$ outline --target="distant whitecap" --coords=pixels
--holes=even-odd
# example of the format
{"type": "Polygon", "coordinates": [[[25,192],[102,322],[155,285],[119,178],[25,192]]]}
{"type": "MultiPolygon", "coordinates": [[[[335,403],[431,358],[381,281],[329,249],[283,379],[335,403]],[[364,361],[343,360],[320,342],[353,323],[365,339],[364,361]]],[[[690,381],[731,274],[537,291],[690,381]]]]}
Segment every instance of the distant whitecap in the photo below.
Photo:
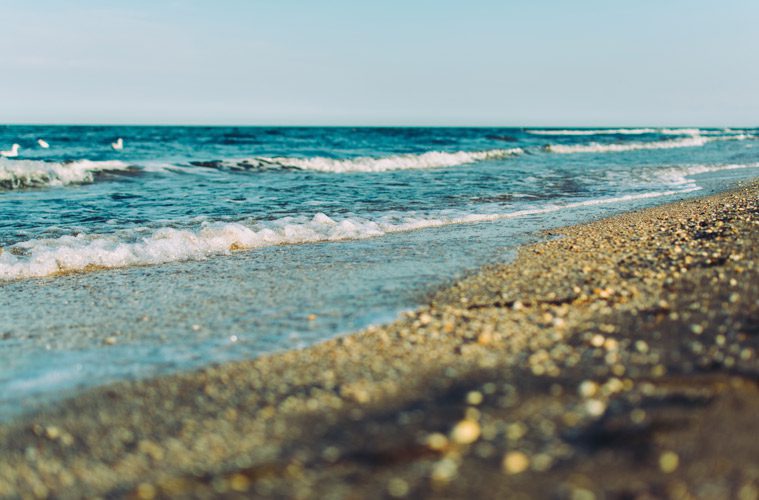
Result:
{"type": "Polygon", "coordinates": [[[6,150],[0,151],[0,156],[7,157],[17,157],[20,146],[19,144],[13,144],[10,150],[6,150]]]}
{"type": "Polygon", "coordinates": [[[363,172],[382,172],[396,170],[440,168],[460,166],[481,161],[494,160],[517,156],[525,152],[520,147],[510,149],[497,149],[481,151],[465,151],[449,152],[431,151],[419,154],[405,154],[380,157],[359,157],[344,159],[329,158],[317,156],[301,158],[289,157],[258,157],[236,160],[223,160],[219,162],[197,162],[192,164],[199,166],[237,169],[253,169],[286,168],[336,173],[363,172]]]}
{"type": "Polygon", "coordinates": [[[573,144],[569,145],[557,144],[552,144],[545,146],[545,150],[549,152],[562,154],[585,153],[611,153],[644,150],[671,149],[676,148],[704,146],[710,139],[699,136],[693,136],[680,139],[662,141],[603,144],[594,142],[587,144],[573,144]]]}
{"type": "Polygon", "coordinates": [[[123,139],[121,138],[119,138],[115,141],[117,142],[112,143],[111,145],[113,149],[118,151],[123,150],[124,146],[123,139]]]}

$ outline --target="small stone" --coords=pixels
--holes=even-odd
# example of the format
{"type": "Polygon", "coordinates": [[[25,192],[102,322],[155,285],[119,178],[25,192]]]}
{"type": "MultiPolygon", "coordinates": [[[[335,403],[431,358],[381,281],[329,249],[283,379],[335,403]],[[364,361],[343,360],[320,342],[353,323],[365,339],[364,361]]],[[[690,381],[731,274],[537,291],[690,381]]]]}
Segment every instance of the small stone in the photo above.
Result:
{"type": "Polygon", "coordinates": [[[235,473],[229,480],[229,485],[231,489],[237,492],[245,492],[249,490],[250,484],[250,480],[244,475],[240,473],[235,473]]]}
{"type": "Polygon", "coordinates": [[[333,446],[328,446],[323,450],[322,454],[322,458],[329,462],[333,463],[337,461],[340,457],[340,451],[337,447],[333,446]]]}
{"type": "Polygon", "coordinates": [[[310,321],[315,321],[317,319],[317,315],[312,313],[307,316],[307,320],[310,321]]]}
{"type": "Polygon", "coordinates": [[[118,339],[114,336],[110,336],[110,337],[105,338],[103,342],[106,345],[112,345],[116,344],[117,340],[118,339]]]}
{"type": "Polygon", "coordinates": [[[155,487],[151,484],[147,483],[142,483],[138,485],[136,493],[138,498],[144,500],[151,500],[156,497],[157,492],[155,487]]]}
{"type": "Polygon", "coordinates": [[[588,414],[594,417],[601,416],[605,412],[606,408],[606,404],[600,400],[594,399],[589,399],[585,404],[585,409],[588,414]]]}
{"type": "Polygon", "coordinates": [[[514,475],[524,472],[530,466],[530,459],[526,454],[520,451],[513,451],[507,453],[504,457],[502,464],[504,471],[509,474],[514,475]]]}
{"type": "Polygon", "coordinates": [[[665,451],[660,455],[659,460],[659,465],[661,470],[666,473],[672,473],[678,468],[679,464],[679,456],[675,452],[669,451],[665,451]]]}
{"type": "Polygon", "coordinates": [[[433,464],[432,473],[432,481],[439,483],[446,483],[454,478],[458,471],[458,465],[452,458],[445,458],[433,464]]]}
{"type": "Polygon", "coordinates": [[[624,388],[624,384],[619,378],[613,377],[607,381],[604,385],[604,390],[605,392],[613,394],[621,392],[624,388]]]}
{"type": "Polygon", "coordinates": [[[407,496],[409,492],[409,487],[408,483],[404,480],[400,478],[394,478],[389,481],[387,489],[389,495],[395,498],[401,498],[407,496]]]}
{"type": "Polygon", "coordinates": [[[481,404],[483,400],[483,396],[481,392],[477,391],[470,391],[467,395],[466,399],[468,404],[473,405],[477,405],[481,404]]]}
{"type": "Polygon", "coordinates": [[[448,438],[444,434],[440,433],[433,433],[428,436],[425,441],[428,447],[433,450],[440,451],[445,450],[448,446],[448,438]]]}
{"type": "Polygon", "coordinates": [[[470,419],[465,419],[458,422],[451,431],[451,440],[457,444],[462,445],[470,444],[476,441],[479,437],[481,432],[479,423],[470,419]]]}
{"type": "Polygon", "coordinates": [[[492,344],[494,340],[494,336],[492,332],[488,331],[482,331],[477,337],[477,343],[480,345],[488,345],[492,344]]]}
{"type": "Polygon", "coordinates": [[[65,446],[69,446],[73,445],[75,441],[73,436],[71,434],[67,433],[63,433],[61,437],[61,443],[65,446]]]}
{"type": "Polygon", "coordinates": [[[632,422],[636,424],[640,424],[644,422],[646,417],[646,413],[644,410],[640,409],[634,409],[630,414],[630,418],[632,422]]]}
{"type": "Polygon", "coordinates": [[[473,407],[467,407],[465,411],[464,417],[465,419],[477,422],[480,419],[481,415],[480,411],[476,408],[472,406],[473,407]]]}
{"type": "Polygon", "coordinates": [[[591,491],[587,489],[581,488],[577,488],[572,490],[571,496],[571,500],[595,500],[596,498],[595,494],[591,491]]]}
{"type": "Polygon", "coordinates": [[[612,366],[611,370],[614,375],[620,377],[624,375],[626,370],[625,366],[621,363],[617,363],[612,366]]]}
{"type": "Polygon", "coordinates": [[[585,380],[579,385],[578,390],[579,395],[584,398],[589,398],[595,395],[598,391],[598,384],[593,381],[589,380],[585,380]]]}
{"type": "Polygon", "coordinates": [[[549,454],[541,453],[534,456],[532,460],[532,469],[539,472],[543,472],[549,470],[553,463],[553,458],[549,454]]]}

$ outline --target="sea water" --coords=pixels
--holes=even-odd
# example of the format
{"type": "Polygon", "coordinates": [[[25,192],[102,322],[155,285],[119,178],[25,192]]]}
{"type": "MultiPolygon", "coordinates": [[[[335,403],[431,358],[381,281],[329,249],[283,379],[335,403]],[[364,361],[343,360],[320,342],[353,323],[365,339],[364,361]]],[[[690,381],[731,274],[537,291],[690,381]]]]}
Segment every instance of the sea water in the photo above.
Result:
{"type": "Polygon", "coordinates": [[[487,263],[509,260],[519,245],[539,239],[539,231],[722,189],[759,173],[759,129],[635,128],[600,129],[156,127],[88,126],[0,126],[0,150],[19,143],[19,156],[0,160],[0,418],[9,418],[95,385],[192,369],[216,363],[298,348],[395,317],[400,311],[420,305],[431,291],[487,263]],[[123,137],[123,150],[110,146],[123,137]],[[44,139],[51,147],[38,147],[37,139],[44,139]]]}

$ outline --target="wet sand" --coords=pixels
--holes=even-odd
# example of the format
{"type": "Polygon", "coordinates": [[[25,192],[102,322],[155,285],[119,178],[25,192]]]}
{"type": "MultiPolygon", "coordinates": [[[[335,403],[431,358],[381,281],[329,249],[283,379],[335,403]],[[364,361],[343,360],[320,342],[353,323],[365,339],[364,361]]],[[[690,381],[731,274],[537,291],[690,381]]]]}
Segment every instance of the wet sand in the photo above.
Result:
{"type": "Polygon", "coordinates": [[[754,182],[729,193],[676,203],[553,232],[550,241],[523,248],[514,263],[489,267],[431,297],[428,306],[389,324],[298,351],[140,382],[120,383],[90,391],[36,415],[0,427],[0,497],[252,497],[355,498],[391,497],[574,498],[757,498],[759,491],[759,364],[756,360],[759,326],[759,183],[754,182]]]}

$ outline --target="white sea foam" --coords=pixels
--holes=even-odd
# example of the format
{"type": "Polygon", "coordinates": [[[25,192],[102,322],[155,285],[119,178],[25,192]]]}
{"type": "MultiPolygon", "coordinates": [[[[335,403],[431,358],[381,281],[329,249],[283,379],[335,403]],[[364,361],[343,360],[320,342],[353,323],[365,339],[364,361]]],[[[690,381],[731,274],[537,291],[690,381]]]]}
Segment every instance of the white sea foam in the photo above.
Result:
{"type": "Polygon", "coordinates": [[[363,172],[380,172],[396,170],[452,167],[481,161],[504,158],[524,153],[520,147],[510,149],[497,149],[481,151],[472,151],[444,152],[434,151],[418,154],[405,154],[382,157],[360,157],[345,159],[339,159],[324,157],[309,157],[305,158],[285,157],[258,157],[228,162],[223,162],[223,166],[249,168],[267,168],[278,167],[336,173],[363,172]]]}
{"type": "Polygon", "coordinates": [[[697,186],[682,189],[654,192],[547,205],[504,213],[444,214],[437,216],[385,216],[375,220],[359,217],[334,219],[320,212],[311,218],[289,217],[268,223],[220,222],[203,223],[196,229],[161,228],[141,237],[144,232],[126,231],[106,235],[84,234],[48,239],[37,239],[12,245],[0,254],[0,280],[11,280],[48,276],[60,273],[92,269],[150,265],[189,260],[201,260],[214,255],[228,254],[233,251],[278,245],[373,238],[388,234],[456,224],[474,223],[516,218],[553,212],[580,207],[607,204],[672,195],[699,189],[697,186]]]}
{"type": "Polygon", "coordinates": [[[711,140],[700,136],[685,137],[685,138],[662,141],[603,144],[597,143],[566,145],[551,144],[545,147],[547,151],[560,154],[589,153],[621,152],[643,150],[652,150],[702,146],[711,140]]]}
{"type": "Polygon", "coordinates": [[[562,136],[581,136],[604,135],[637,135],[657,133],[657,129],[651,128],[622,128],[620,129],[557,129],[535,130],[526,130],[527,133],[535,135],[562,136]]]}
{"type": "Polygon", "coordinates": [[[29,160],[11,160],[0,158],[0,189],[13,190],[33,187],[54,186],[87,183],[92,182],[96,173],[106,171],[122,171],[130,168],[129,164],[119,161],[100,161],[80,160],[66,163],[48,162],[29,160]]]}
{"type": "Polygon", "coordinates": [[[753,168],[759,168],[759,162],[755,163],[743,164],[711,165],[687,165],[679,167],[673,167],[657,170],[656,175],[658,182],[662,182],[671,185],[682,185],[695,186],[694,182],[690,177],[696,175],[708,173],[718,173],[716,172],[753,168]]]}
{"type": "Polygon", "coordinates": [[[717,129],[681,128],[618,128],[614,129],[559,129],[527,130],[527,134],[550,136],[584,136],[607,135],[638,135],[651,134],[670,135],[691,136],[696,135],[725,136],[729,138],[730,136],[751,135],[749,132],[743,129],[729,129],[731,128],[717,129]]]}
{"type": "Polygon", "coordinates": [[[697,135],[710,132],[696,128],[617,128],[615,129],[556,129],[534,130],[527,130],[527,133],[535,135],[560,136],[582,136],[605,135],[636,135],[651,134],[674,135],[697,135]]]}

